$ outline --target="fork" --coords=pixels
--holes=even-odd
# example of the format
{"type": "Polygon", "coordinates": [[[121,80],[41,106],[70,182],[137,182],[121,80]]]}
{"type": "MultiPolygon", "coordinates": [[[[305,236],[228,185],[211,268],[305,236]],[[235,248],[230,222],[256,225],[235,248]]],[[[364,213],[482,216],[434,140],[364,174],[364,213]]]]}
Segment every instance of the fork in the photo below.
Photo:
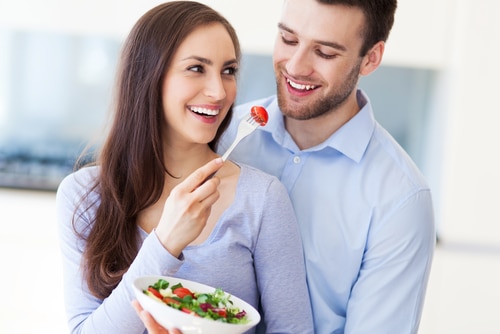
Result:
{"type": "MultiPolygon", "coordinates": [[[[223,155],[222,158],[223,161],[226,161],[230,154],[241,140],[253,132],[257,128],[262,124],[257,122],[252,114],[250,114],[246,119],[242,119],[239,124],[236,137],[230,146],[223,155]]],[[[212,178],[217,172],[217,171],[208,176],[203,182],[203,183],[212,178]]]]}
{"type": "Polygon", "coordinates": [[[223,155],[222,158],[223,161],[226,161],[230,154],[241,140],[250,134],[257,128],[261,125],[254,119],[254,117],[250,114],[246,119],[242,119],[239,124],[237,133],[236,137],[231,145],[223,155]]]}

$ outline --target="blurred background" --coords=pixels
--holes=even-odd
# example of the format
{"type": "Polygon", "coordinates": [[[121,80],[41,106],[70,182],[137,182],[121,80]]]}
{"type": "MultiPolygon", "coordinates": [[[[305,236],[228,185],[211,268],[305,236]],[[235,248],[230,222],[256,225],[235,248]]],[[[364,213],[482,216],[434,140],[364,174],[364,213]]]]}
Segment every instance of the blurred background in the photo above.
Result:
{"type": "MultiPolygon", "coordinates": [[[[500,3],[495,0],[399,0],[395,24],[388,42],[382,66],[372,75],[362,78],[360,85],[370,96],[378,119],[410,154],[428,179],[434,196],[439,241],[434,261],[420,333],[499,333],[500,267],[500,214],[498,209],[500,157],[496,145],[500,143],[500,109],[494,100],[499,86],[500,71],[497,60],[500,49],[500,3]]],[[[1,281],[7,294],[0,303],[0,333],[63,333],[67,332],[62,304],[61,277],[55,222],[55,190],[61,179],[70,172],[76,157],[87,144],[97,145],[107,118],[116,63],[122,42],[137,19],[146,11],[163,1],[143,0],[0,0],[0,220],[3,224],[0,240],[1,281]]],[[[237,2],[228,0],[201,0],[218,10],[232,22],[240,37],[244,53],[238,103],[275,92],[271,56],[282,0],[237,2]]]]}

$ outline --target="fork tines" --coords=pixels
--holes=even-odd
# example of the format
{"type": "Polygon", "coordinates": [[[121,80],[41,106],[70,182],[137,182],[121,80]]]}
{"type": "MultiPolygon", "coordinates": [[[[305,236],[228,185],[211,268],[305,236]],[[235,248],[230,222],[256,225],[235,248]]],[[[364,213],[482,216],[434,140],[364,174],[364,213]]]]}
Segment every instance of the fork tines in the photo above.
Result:
{"type": "Polygon", "coordinates": [[[253,125],[257,123],[253,116],[250,114],[246,120],[246,122],[247,122],[253,125]]]}

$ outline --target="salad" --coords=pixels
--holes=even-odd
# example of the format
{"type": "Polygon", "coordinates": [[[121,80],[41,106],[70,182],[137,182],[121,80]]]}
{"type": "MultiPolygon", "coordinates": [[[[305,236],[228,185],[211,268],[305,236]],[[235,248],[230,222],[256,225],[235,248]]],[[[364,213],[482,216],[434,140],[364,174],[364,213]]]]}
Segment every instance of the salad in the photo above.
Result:
{"type": "Polygon", "coordinates": [[[155,284],[149,286],[143,292],[147,295],[169,306],[184,312],[197,316],[225,323],[240,324],[245,324],[249,322],[245,311],[233,306],[233,302],[230,299],[230,295],[225,294],[219,287],[212,293],[202,293],[190,291],[188,288],[183,287],[181,283],[170,286],[169,282],[163,279],[159,279],[155,284]]]}

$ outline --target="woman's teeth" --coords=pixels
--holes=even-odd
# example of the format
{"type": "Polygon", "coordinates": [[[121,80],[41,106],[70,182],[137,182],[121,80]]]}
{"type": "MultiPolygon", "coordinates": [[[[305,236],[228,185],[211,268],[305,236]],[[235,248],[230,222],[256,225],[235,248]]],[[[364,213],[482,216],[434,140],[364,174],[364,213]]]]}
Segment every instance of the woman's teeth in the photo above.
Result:
{"type": "Polygon", "coordinates": [[[317,87],[313,85],[304,85],[296,83],[288,79],[287,80],[287,81],[291,87],[292,87],[299,90],[311,90],[317,87]]]}
{"type": "Polygon", "coordinates": [[[219,109],[210,109],[198,107],[191,107],[190,110],[194,112],[199,114],[211,116],[215,116],[218,115],[219,111],[219,109]]]}

